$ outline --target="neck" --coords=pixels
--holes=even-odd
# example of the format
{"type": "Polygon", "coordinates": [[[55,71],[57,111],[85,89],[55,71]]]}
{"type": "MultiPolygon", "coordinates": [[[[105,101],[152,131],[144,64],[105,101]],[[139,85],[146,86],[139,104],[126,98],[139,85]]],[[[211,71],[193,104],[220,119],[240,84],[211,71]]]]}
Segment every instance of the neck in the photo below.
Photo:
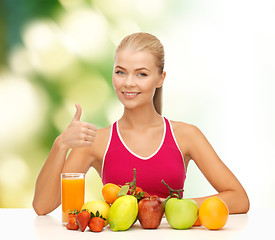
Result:
{"type": "Polygon", "coordinates": [[[140,129],[160,123],[162,120],[162,116],[157,113],[153,105],[151,106],[152,105],[140,108],[130,109],[124,108],[124,112],[122,118],[120,119],[120,123],[124,125],[125,127],[138,128],[140,129]]]}

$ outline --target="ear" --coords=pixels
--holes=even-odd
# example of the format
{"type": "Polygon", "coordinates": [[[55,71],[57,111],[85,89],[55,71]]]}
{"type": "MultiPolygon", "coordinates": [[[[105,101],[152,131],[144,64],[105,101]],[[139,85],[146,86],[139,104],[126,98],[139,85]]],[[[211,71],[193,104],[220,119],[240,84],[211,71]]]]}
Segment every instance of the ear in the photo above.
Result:
{"type": "Polygon", "coordinates": [[[166,76],[166,72],[164,70],[160,76],[159,83],[158,81],[157,88],[158,88],[162,87],[166,76]]]}

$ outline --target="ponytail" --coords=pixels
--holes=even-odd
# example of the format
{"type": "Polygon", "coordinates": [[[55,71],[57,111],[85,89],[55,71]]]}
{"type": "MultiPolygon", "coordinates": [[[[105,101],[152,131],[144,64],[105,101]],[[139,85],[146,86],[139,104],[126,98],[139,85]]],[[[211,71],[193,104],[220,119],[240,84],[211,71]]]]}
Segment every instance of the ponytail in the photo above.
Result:
{"type": "Polygon", "coordinates": [[[153,98],[153,102],[155,109],[156,110],[158,114],[162,115],[162,90],[163,90],[161,86],[160,88],[156,88],[154,97],[153,98]]]}

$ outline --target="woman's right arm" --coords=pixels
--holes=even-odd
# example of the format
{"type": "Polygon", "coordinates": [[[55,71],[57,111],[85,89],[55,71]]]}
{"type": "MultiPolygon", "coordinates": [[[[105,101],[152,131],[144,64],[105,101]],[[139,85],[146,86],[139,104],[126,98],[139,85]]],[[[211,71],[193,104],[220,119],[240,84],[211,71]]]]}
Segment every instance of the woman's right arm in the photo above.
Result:
{"type": "MultiPolygon", "coordinates": [[[[48,213],[52,211],[60,205],[60,175],[63,171],[65,165],[67,153],[71,149],[81,148],[85,149],[93,144],[96,134],[96,127],[89,123],[81,122],[80,119],[82,111],[80,106],[77,103],[76,106],[77,110],[73,119],[67,128],[62,134],[58,136],[54,142],[51,150],[39,174],[36,182],[35,191],[33,202],[33,207],[38,215],[43,215],[48,213]]],[[[79,161],[77,167],[79,171],[86,172],[88,169],[88,165],[83,165],[83,161],[79,161]]]]}
{"type": "Polygon", "coordinates": [[[50,212],[60,205],[60,175],[63,169],[66,157],[68,151],[60,141],[59,136],[55,141],[50,152],[48,157],[45,162],[40,172],[36,182],[35,191],[33,202],[33,207],[38,215],[42,215],[46,214],[50,212]]]}

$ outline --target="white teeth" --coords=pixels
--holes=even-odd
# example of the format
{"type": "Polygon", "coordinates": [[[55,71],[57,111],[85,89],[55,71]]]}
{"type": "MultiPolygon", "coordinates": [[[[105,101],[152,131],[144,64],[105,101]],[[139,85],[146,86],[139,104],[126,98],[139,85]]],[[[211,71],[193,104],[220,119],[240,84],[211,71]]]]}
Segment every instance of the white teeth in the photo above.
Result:
{"type": "Polygon", "coordinates": [[[128,93],[124,92],[122,93],[128,96],[131,96],[138,95],[138,93],[128,93]]]}

